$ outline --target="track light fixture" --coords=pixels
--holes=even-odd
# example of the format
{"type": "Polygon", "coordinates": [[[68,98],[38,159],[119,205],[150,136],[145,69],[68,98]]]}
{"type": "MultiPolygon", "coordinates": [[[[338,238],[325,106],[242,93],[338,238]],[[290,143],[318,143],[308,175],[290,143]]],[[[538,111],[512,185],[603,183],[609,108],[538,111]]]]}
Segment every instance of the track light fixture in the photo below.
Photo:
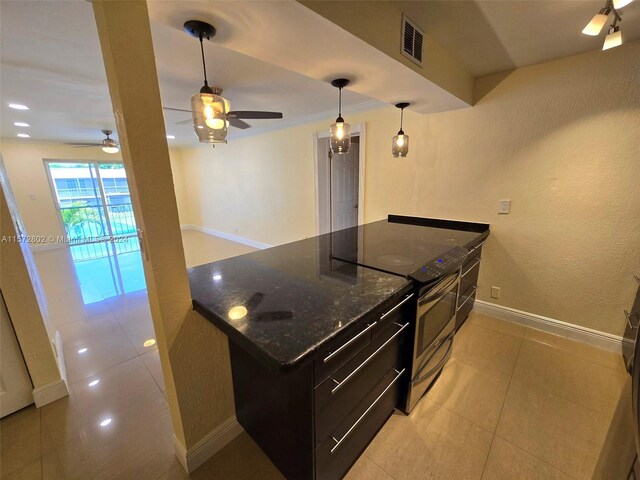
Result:
{"type": "Polygon", "coordinates": [[[406,102],[402,102],[395,105],[401,112],[401,116],[400,129],[397,134],[397,135],[393,137],[392,146],[392,154],[394,158],[402,157],[406,157],[408,152],[409,142],[409,136],[404,133],[403,128],[403,115],[404,109],[408,107],[410,104],[406,102]]]}
{"type": "Polygon", "coordinates": [[[583,34],[591,36],[598,36],[606,24],[610,14],[613,14],[613,22],[608,30],[602,50],[606,50],[621,45],[623,41],[621,31],[618,23],[622,20],[617,10],[631,3],[634,0],[607,0],[605,5],[591,20],[582,31],[583,34]]]}
{"type": "Polygon", "coordinates": [[[332,86],[339,89],[339,114],[334,124],[330,125],[330,146],[332,154],[343,154],[348,153],[351,143],[351,136],[350,125],[344,121],[341,115],[341,93],[343,88],[347,86],[350,82],[348,79],[341,78],[331,81],[332,86]]]}

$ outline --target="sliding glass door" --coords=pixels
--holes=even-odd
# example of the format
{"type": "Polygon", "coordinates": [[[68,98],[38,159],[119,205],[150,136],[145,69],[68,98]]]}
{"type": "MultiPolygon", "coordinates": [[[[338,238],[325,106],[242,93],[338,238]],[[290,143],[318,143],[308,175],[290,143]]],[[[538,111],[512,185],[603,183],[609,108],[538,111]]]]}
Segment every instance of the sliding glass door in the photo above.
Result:
{"type": "MultiPolygon", "coordinates": [[[[72,257],[81,283],[95,285],[102,298],[144,289],[145,285],[139,251],[137,232],[125,170],[121,162],[73,162],[45,161],[46,166],[59,215],[68,240],[72,257]]],[[[96,295],[83,288],[86,303],[96,295]]]]}

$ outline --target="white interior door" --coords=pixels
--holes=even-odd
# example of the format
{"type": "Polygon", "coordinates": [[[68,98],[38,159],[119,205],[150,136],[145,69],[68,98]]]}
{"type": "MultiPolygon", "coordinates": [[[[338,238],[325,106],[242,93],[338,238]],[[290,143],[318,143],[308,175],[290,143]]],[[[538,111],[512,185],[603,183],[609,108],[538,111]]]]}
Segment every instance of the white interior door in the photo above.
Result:
{"type": "Polygon", "coordinates": [[[10,319],[4,300],[0,294],[0,417],[3,417],[33,403],[33,387],[18,343],[10,319]]]}
{"type": "Polygon", "coordinates": [[[359,144],[356,137],[354,137],[348,154],[333,155],[331,162],[332,177],[331,186],[333,227],[333,231],[340,230],[358,225],[359,170],[359,144]]]}

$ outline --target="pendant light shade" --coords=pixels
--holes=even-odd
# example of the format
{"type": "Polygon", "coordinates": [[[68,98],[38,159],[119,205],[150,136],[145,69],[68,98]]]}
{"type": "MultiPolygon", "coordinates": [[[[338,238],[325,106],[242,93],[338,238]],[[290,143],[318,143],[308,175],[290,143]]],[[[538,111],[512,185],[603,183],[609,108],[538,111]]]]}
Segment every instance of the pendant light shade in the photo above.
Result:
{"type": "Polygon", "coordinates": [[[351,145],[351,128],[349,124],[345,122],[341,115],[341,95],[342,89],[348,85],[350,81],[347,79],[336,79],[331,82],[331,85],[339,89],[339,115],[335,122],[330,127],[330,146],[332,154],[343,154],[348,153],[351,145]]]}
{"type": "Polygon", "coordinates": [[[402,128],[403,120],[403,110],[411,104],[404,102],[394,105],[401,110],[401,122],[400,129],[397,135],[393,137],[392,144],[392,154],[394,158],[402,157],[406,157],[408,153],[409,143],[409,136],[405,134],[402,128]]]}
{"type": "Polygon", "coordinates": [[[613,5],[615,9],[620,9],[624,7],[633,1],[634,0],[613,0],[613,5]]]}
{"type": "Polygon", "coordinates": [[[610,10],[607,6],[606,8],[601,9],[599,13],[595,15],[592,19],[582,31],[583,34],[591,36],[595,36],[599,35],[607,21],[610,10]]]}
{"type": "Polygon", "coordinates": [[[191,107],[193,120],[194,130],[200,142],[205,143],[222,143],[226,142],[227,131],[226,106],[224,99],[211,91],[211,93],[199,93],[192,96],[191,101],[191,107]]]}
{"type": "Polygon", "coordinates": [[[602,50],[607,50],[619,46],[623,43],[622,37],[622,33],[619,26],[612,26],[609,30],[604,42],[602,50]]]}

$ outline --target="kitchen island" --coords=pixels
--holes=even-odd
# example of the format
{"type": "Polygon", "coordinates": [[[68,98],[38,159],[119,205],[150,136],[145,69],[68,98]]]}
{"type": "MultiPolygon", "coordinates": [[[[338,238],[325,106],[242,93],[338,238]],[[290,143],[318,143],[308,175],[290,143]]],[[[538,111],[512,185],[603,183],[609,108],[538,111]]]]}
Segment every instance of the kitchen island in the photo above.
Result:
{"type": "MultiPolygon", "coordinates": [[[[189,273],[194,308],[229,336],[236,412],[239,422],[287,478],[313,479],[338,478],[343,476],[403,399],[408,388],[417,307],[414,282],[404,276],[358,265],[349,259],[337,260],[346,252],[364,245],[377,236],[356,227],[192,268],[189,273]]],[[[433,227],[432,238],[442,244],[466,243],[481,236],[476,232],[468,235],[433,227]]],[[[399,240],[414,228],[401,226],[399,240]]],[[[421,243],[425,233],[420,231],[421,243]]]]}

